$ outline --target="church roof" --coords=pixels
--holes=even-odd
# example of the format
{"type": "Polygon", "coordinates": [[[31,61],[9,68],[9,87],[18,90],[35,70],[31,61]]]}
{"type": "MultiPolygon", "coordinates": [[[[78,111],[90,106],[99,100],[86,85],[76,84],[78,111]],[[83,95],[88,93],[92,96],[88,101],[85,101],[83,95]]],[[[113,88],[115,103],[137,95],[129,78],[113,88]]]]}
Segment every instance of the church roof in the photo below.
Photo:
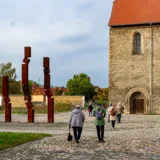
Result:
{"type": "Polygon", "coordinates": [[[152,23],[160,23],[160,0],[115,0],[113,3],[112,11],[109,23],[109,26],[114,26],[131,25],[147,24],[152,23]]]}

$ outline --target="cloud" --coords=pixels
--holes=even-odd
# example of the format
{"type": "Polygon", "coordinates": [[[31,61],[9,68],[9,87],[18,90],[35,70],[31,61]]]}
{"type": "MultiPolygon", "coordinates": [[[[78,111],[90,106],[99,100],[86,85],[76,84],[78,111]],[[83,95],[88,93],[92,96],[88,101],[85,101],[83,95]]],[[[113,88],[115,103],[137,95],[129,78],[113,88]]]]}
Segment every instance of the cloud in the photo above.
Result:
{"type": "Polygon", "coordinates": [[[58,42],[64,45],[67,44],[71,44],[72,42],[72,44],[84,42],[90,40],[90,37],[92,37],[88,34],[78,34],[80,33],[76,34],[64,37],[58,40],[58,42]]]}
{"type": "Polygon", "coordinates": [[[47,1],[39,0],[6,0],[4,1],[0,1],[0,33],[1,37],[0,42],[0,46],[1,62],[7,62],[11,61],[16,68],[18,76],[18,79],[21,79],[21,66],[24,55],[24,46],[32,46],[32,55],[30,63],[30,73],[29,77],[36,81],[40,78],[43,84],[43,57],[50,57],[51,65],[52,80],[51,83],[55,85],[65,85],[66,81],[73,76],[73,74],[84,72],[90,74],[92,77],[93,82],[101,86],[108,86],[108,57],[109,29],[107,25],[108,23],[112,5],[112,0],[108,1],[104,0],[99,1],[93,0],[71,0],[66,2],[66,0],[45,0],[47,1]],[[98,80],[97,75],[104,75],[103,80],[98,80]]]}

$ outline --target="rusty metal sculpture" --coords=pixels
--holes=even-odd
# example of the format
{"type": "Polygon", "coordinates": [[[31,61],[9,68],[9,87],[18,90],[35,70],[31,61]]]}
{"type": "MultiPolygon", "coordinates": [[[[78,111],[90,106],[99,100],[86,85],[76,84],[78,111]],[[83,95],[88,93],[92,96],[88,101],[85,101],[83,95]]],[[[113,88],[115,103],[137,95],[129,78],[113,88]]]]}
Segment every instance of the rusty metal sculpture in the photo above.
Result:
{"type": "Polygon", "coordinates": [[[3,76],[2,79],[2,92],[3,100],[5,104],[5,122],[11,122],[11,103],[8,102],[10,102],[9,93],[9,80],[8,76],[3,76]]]}
{"type": "Polygon", "coordinates": [[[24,100],[27,101],[25,104],[28,110],[28,123],[33,123],[34,121],[34,112],[33,105],[31,101],[31,94],[29,89],[28,78],[28,65],[30,61],[31,60],[27,58],[31,57],[31,47],[24,47],[24,58],[23,60],[24,64],[22,64],[22,87],[24,95],[24,100]]]}
{"type": "Polygon", "coordinates": [[[54,98],[51,98],[53,95],[50,88],[50,70],[49,61],[49,57],[44,57],[43,59],[44,75],[44,90],[48,100],[48,123],[53,123],[54,121],[54,98]]]}

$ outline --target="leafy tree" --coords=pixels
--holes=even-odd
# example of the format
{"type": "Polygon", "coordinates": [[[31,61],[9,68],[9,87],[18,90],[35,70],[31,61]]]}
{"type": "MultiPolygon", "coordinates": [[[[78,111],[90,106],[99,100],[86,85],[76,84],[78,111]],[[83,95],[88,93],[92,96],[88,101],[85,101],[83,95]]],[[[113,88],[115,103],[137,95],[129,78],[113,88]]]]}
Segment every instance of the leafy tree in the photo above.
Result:
{"type": "Polygon", "coordinates": [[[16,73],[16,69],[12,67],[12,63],[10,62],[6,63],[5,65],[5,63],[1,63],[0,66],[0,94],[2,91],[2,77],[4,76],[8,76],[9,78],[9,93],[12,94],[17,94],[21,93],[21,91],[20,82],[17,82],[16,80],[17,76],[16,73]]]}
{"type": "Polygon", "coordinates": [[[68,94],[71,95],[85,95],[86,100],[93,99],[91,98],[95,95],[95,91],[94,87],[91,82],[90,77],[86,76],[88,75],[84,73],[79,73],[81,74],[74,75],[73,78],[68,80],[67,85],[68,94]]]}
{"type": "Polygon", "coordinates": [[[55,87],[54,90],[54,95],[62,95],[63,93],[63,89],[59,88],[60,87],[55,87]]]}
{"type": "Polygon", "coordinates": [[[108,100],[109,90],[108,88],[105,88],[103,92],[103,98],[104,100],[108,100]]]}
{"type": "Polygon", "coordinates": [[[16,69],[14,68],[12,68],[12,63],[10,62],[6,63],[5,65],[5,63],[1,63],[0,66],[0,78],[2,78],[2,76],[8,76],[9,78],[9,80],[15,80],[17,77],[16,73],[16,69]]]}
{"type": "Polygon", "coordinates": [[[9,84],[9,93],[12,94],[22,94],[21,82],[19,81],[10,81],[9,84]]]}
{"type": "Polygon", "coordinates": [[[97,92],[97,93],[94,97],[94,99],[104,101],[104,100],[108,100],[108,92],[109,92],[108,88],[106,88],[103,90],[99,89],[97,92]]]}
{"type": "Polygon", "coordinates": [[[38,88],[39,86],[40,85],[36,82],[32,80],[28,80],[28,82],[30,93],[31,94],[33,90],[33,84],[35,84],[38,88]]]}

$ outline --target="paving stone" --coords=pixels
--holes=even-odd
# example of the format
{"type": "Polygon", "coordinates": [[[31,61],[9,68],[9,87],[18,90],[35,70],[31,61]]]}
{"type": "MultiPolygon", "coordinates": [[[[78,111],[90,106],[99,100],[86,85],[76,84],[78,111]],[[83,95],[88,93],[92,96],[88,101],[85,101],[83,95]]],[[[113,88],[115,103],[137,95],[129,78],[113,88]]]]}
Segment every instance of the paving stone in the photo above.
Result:
{"type": "Polygon", "coordinates": [[[11,123],[4,123],[4,115],[0,115],[0,131],[21,132],[44,133],[48,133],[52,134],[52,137],[45,137],[45,138],[17,146],[0,152],[0,160],[10,160],[8,159],[17,160],[45,160],[43,159],[52,160],[59,160],[63,159],[70,160],[112,160],[116,159],[123,160],[150,160],[154,159],[156,160],[160,160],[160,116],[156,115],[123,115],[121,124],[116,124],[116,128],[112,130],[111,124],[107,122],[107,118],[106,117],[105,132],[105,143],[99,143],[96,134],[96,129],[94,125],[94,117],[88,117],[88,112],[85,112],[86,118],[83,130],[81,139],[79,144],[75,143],[74,140],[70,142],[67,141],[68,129],[68,122],[70,115],[70,111],[65,113],[61,113],[55,114],[55,124],[47,123],[47,114],[39,114],[35,115],[35,123],[31,124],[27,124],[27,115],[23,115],[13,114],[11,123]]]}

